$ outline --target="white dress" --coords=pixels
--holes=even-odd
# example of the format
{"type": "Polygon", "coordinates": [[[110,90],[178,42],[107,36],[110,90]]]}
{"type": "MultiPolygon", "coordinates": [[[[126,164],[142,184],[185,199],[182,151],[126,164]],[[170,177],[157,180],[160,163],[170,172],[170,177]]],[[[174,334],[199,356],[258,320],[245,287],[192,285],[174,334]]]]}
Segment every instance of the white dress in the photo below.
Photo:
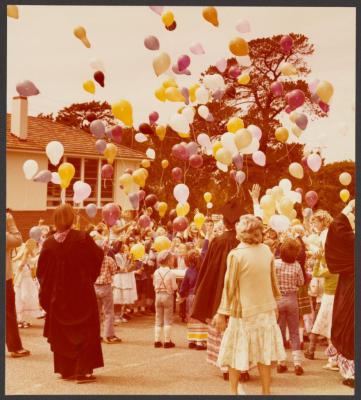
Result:
{"type": "MultiPolygon", "coordinates": [[[[113,288],[113,300],[114,304],[132,304],[138,299],[136,285],[136,281],[134,271],[130,272],[121,272],[114,275],[112,284],[113,288]]],[[[124,256],[120,254],[116,254],[115,257],[117,264],[121,269],[127,267],[127,262],[124,256]]]]}

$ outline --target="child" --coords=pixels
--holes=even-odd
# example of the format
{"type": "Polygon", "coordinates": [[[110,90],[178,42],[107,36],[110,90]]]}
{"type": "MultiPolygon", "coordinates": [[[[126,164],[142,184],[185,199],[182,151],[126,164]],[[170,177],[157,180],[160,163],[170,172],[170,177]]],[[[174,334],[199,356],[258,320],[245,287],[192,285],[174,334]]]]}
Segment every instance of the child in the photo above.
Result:
{"type": "Polygon", "coordinates": [[[155,320],[155,338],[154,347],[158,348],[162,346],[161,337],[162,327],[164,327],[164,348],[171,348],[176,346],[171,340],[171,329],[173,317],[174,292],[178,289],[176,281],[176,276],[172,270],[174,263],[174,256],[169,250],[160,251],[157,257],[157,263],[158,267],[153,276],[153,283],[156,295],[155,302],[156,315],[155,320]]]}
{"type": "MultiPolygon", "coordinates": [[[[299,332],[299,321],[298,288],[304,284],[304,276],[300,264],[296,261],[300,250],[300,243],[296,240],[290,238],[286,238],[281,245],[280,250],[280,255],[281,259],[276,259],[275,264],[278,283],[282,298],[277,302],[279,315],[278,321],[282,334],[284,343],[286,340],[286,328],[288,327],[294,364],[295,375],[303,375],[303,369],[301,365],[302,356],[299,332]]],[[[287,371],[287,367],[284,360],[277,367],[277,372],[280,373],[287,371]]]]}

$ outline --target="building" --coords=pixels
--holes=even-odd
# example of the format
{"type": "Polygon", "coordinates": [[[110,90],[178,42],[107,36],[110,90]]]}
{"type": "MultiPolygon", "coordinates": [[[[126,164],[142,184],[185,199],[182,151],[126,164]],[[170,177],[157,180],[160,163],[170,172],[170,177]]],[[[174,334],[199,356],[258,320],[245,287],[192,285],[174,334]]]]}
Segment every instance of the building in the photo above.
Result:
{"type": "MultiPolygon", "coordinates": [[[[118,204],[125,210],[132,209],[127,196],[120,188],[117,182],[126,169],[134,169],[138,168],[142,159],[147,158],[143,153],[118,144],[118,153],[113,164],[114,170],[113,179],[101,179],[101,167],[108,162],[97,151],[95,147],[96,139],[87,132],[48,120],[43,118],[28,116],[28,101],[26,97],[14,97],[12,114],[7,114],[6,146],[7,168],[6,198],[7,208],[11,209],[18,226],[26,239],[28,235],[28,231],[32,226],[37,225],[40,218],[44,218],[46,223],[51,223],[52,210],[61,203],[60,196],[60,186],[53,183],[39,183],[26,179],[23,170],[23,165],[26,160],[34,160],[38,163],[39,171],[44,170],[57,171],[58,166],[52,166],[46,155],[45,148],[50,141],[60,141],[64,147],[64,156],[60,163],[66,161],[73,164],[76,171],[73,179],[66,191],[66,201],[71,203],[73,195],[73,183],[78,180],[86,182],[91,186],[92,192],[90,196],[79,208],[83,208],[90,203],[96,203],[100,215],[101,207],[107,203],[114,202],[118,204]]],[[[82,211],[83,221],[93,222],[86,218],[86,214],[82,211]]]]}

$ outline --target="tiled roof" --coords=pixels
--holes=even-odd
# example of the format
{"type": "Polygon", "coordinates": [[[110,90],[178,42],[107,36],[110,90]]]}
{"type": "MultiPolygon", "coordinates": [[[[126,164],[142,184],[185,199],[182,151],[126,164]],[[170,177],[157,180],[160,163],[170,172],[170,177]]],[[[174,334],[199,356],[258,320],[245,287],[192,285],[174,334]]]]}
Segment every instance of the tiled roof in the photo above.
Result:
{"type": "MultiPolygon", "coordinates": [[[[41,151],[45,152],[46,145],[51,141],[55,140],[62,143],[66,154],[90,156],[100,156],[95,147],[96,139],[90,134],[80,129],[74,128],[42,118],[29,116],[28,119],[28,136],[26,140],[21,140],[11,132],[11,114],[7,114],[6,138],[7,142],[6,146],[8,150],[34,151],[41,151]]],[[[128,148],[128,147],[116,144],[118,150],[117,159],[134,159],[138,160],[147,158],[145,154],[139,151],[128,148]]]]}

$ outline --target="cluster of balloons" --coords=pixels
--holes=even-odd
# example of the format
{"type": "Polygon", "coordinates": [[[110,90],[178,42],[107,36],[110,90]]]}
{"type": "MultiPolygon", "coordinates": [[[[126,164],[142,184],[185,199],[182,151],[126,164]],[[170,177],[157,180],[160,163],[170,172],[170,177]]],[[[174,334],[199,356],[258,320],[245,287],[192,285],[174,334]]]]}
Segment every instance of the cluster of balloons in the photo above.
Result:
{"type": "Polygon", "coordinates": [[[172,11],[167,11],[163,13],[162,12],[161,18],[162,16],[162,21],[164,25],[167,30],[171,31],[175,30],[177,25],[175,19],[174,15],[172,11]]]}
{"type": "Polygon", "coordinates": [[[171,102],[185,102],[186,100],[185,93],[184,95],[184,90],[180,88],[179,87],[177,83],[173,78],[168,78],[170,79],[165,80],[162,84],[155,92],[155,97],[159,100],[163,102],[167,101],[167,100],[171,102]]]}
{"type": "Polygon", "coordinates": [[[333,95],[334,90],[332,84],[327,81],[320,81],[316,79],[309,84],[309,89],[312,95],[311,100],[320,107],[326,114],[329,110],[329,103],[333,95]]]}
{"type": "Polygon", "coordinates": [[[118,182],[126,194],[130,194],[135,189],[134,185],[136,185],[142,188],[145,186],[145,183],[149,173],[146,168],[140,167],[142,168],[139,168],[134,171],[129,170],[121,175],[118,182]]]}
{"type": "MultiPolygon", "coordinates": [[[[347,172],[344,172],[340,174],[339,179],[340,183],[344,186],[349,186],[352,180],[352,179],[351,175],[347,172]]],[[[341,190],[339,194],[342,201],[346,203],[349,199],[350,198],[350,194],[349,190],[344,188],[344,189],[341,190]]]]}

